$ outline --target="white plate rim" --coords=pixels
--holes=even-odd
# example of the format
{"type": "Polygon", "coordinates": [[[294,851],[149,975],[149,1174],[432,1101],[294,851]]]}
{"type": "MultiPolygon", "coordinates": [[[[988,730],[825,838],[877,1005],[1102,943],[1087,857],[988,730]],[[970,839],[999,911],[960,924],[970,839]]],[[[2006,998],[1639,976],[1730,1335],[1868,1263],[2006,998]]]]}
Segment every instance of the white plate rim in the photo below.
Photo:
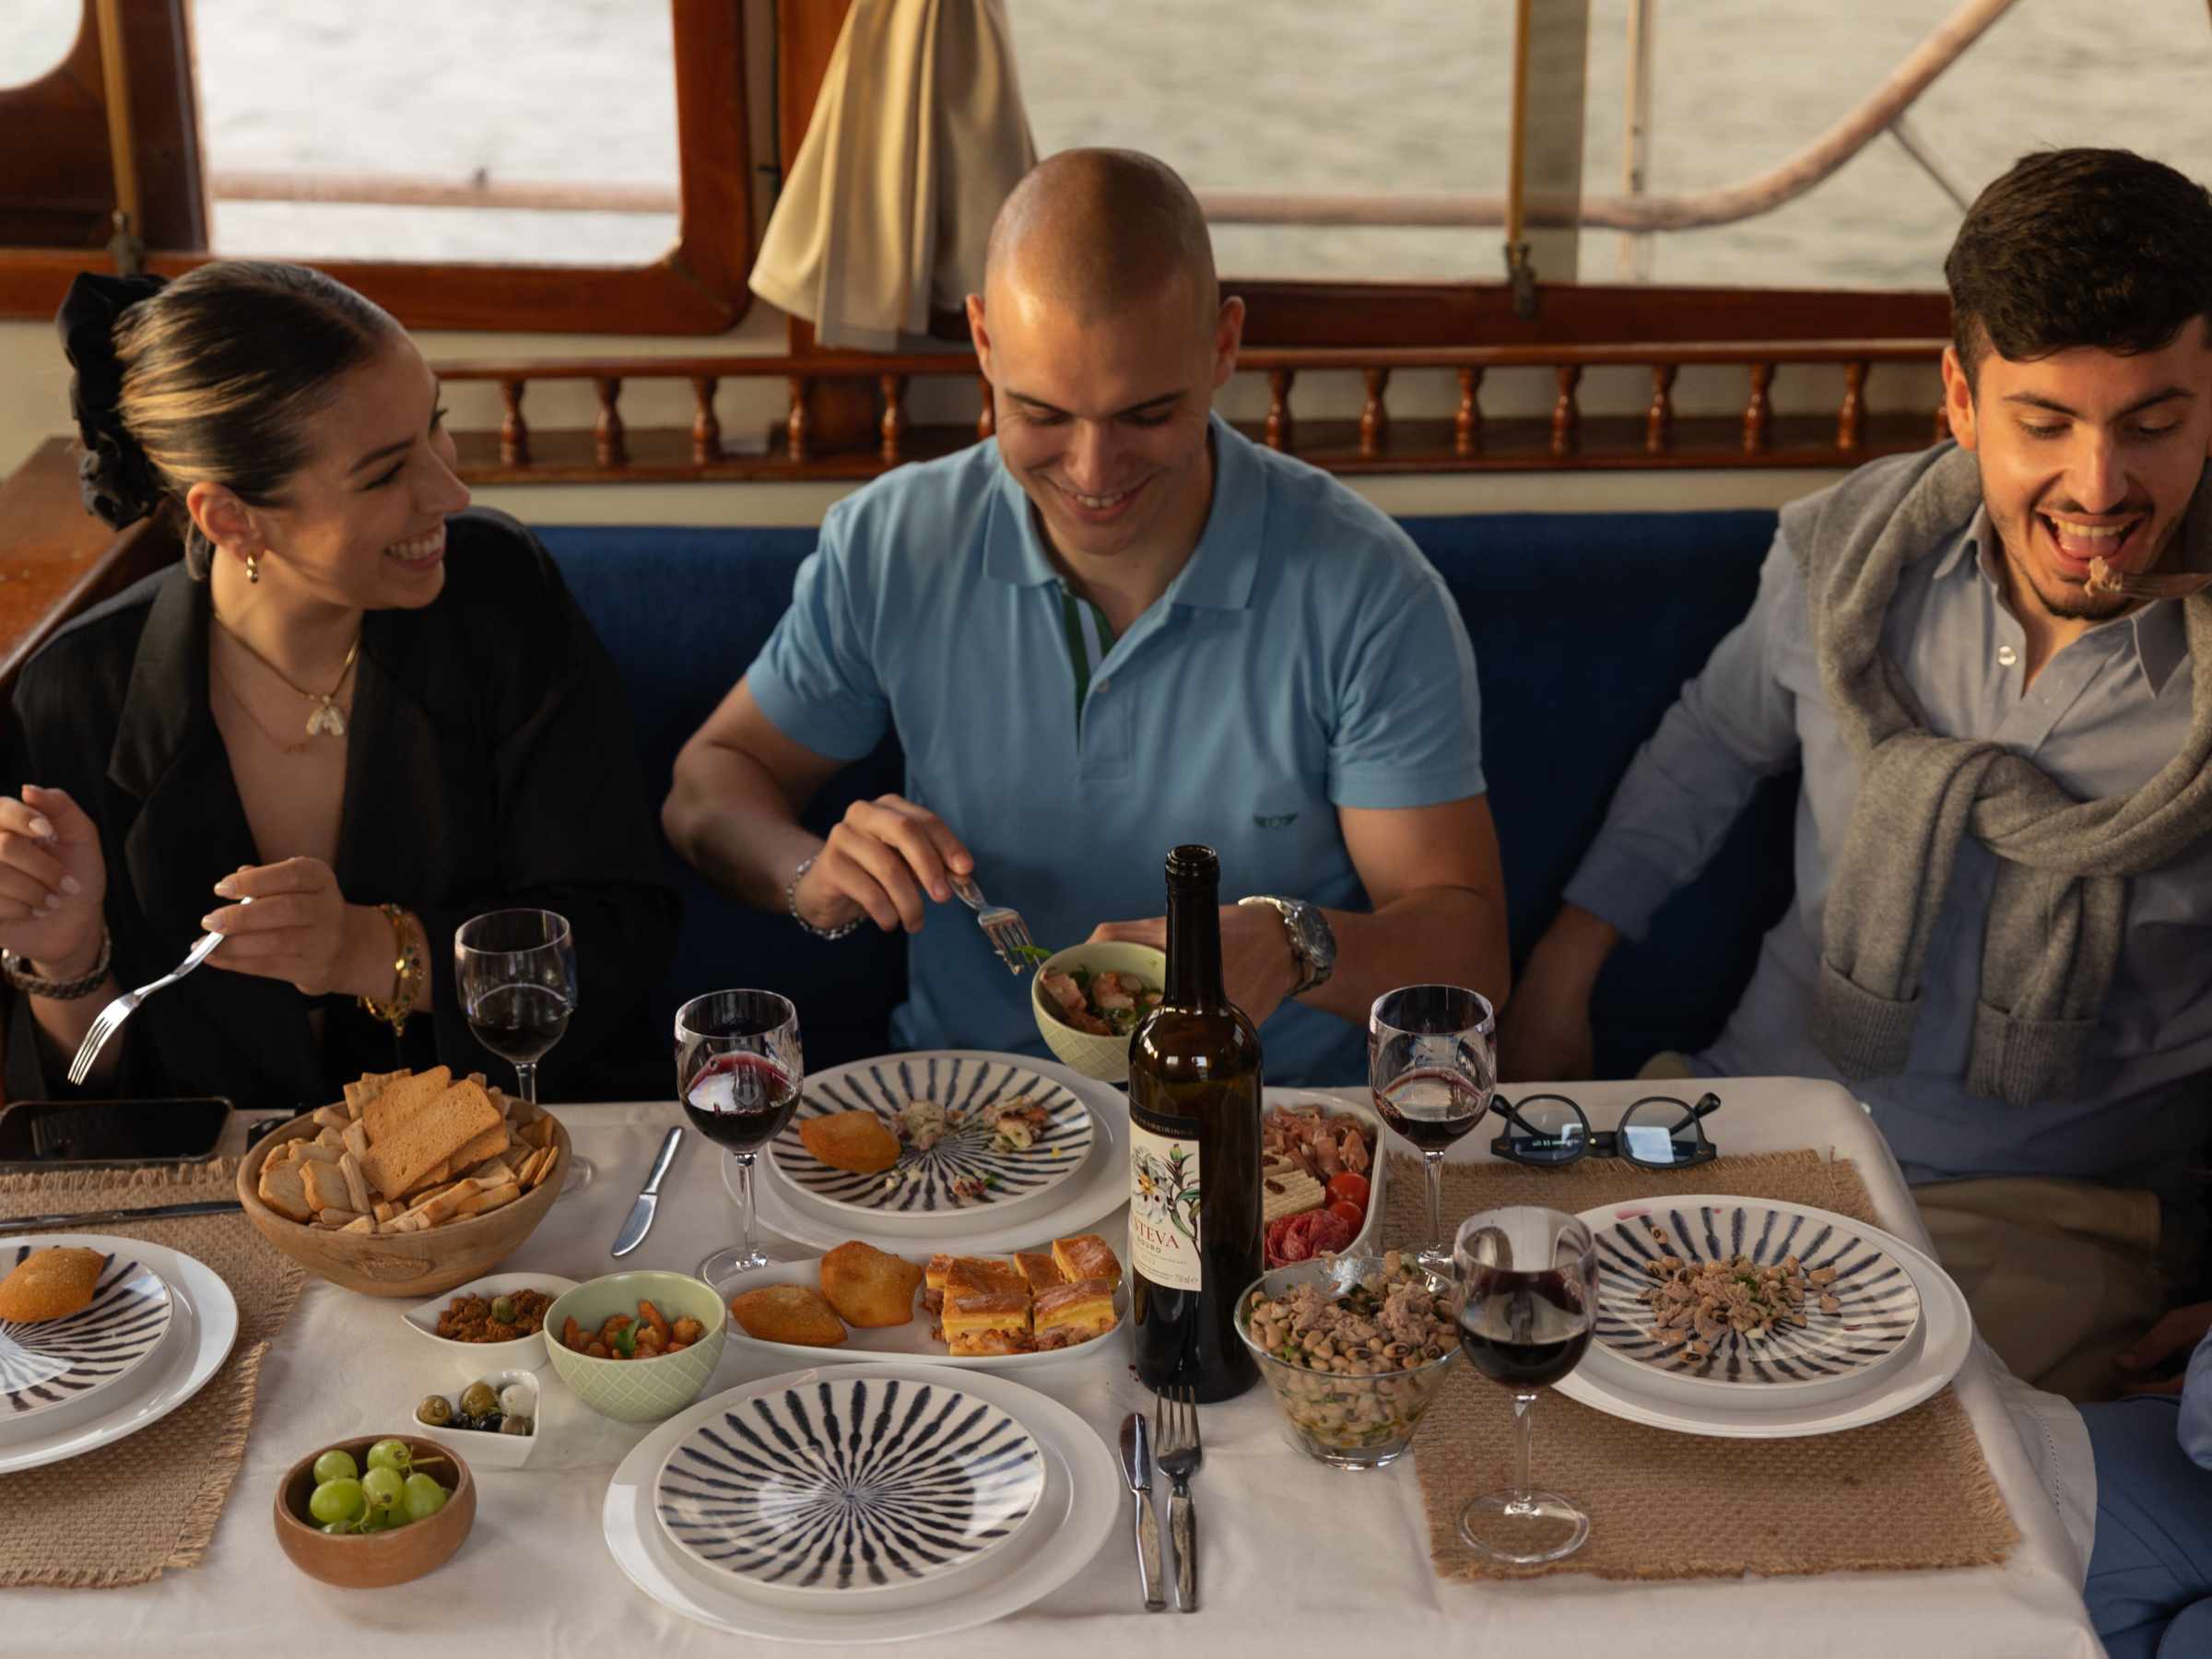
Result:
{"type": "MultiPolygon", "coordinates": [[[[29,1411],[0,1419],[0,1445],[32,1436],[9,1430],[38,1430],[42,1419],[52,1419],[53,1426],[80,1423],[99,1414],[83,1408],[102,1404],[102,1397],[135,1382],[142,1385],[149,1379],[140,1374],[155,1364],[169,1344],[170,1333],[177,1313],[175,1292],[159,1272],[134,1253],[126,1258],[113,1252],[106,1253],[110,1263],[121,1259],[155,1279],[160,1289],[163,1301],[161,1328],[154,1340],[121,1371],[100,1381],[81,1394],[33,1406],[29,1411]]],[[[0,1242],[29,1251],[49,1248],[30,1239],[12,1237],[0,1242]]],[[[131,1388],[118,1399],[141,1392],[142,1388],[131,1388]]]]}
{"type": "Polygon", "coordinates": [[[1607,1374],[1601,1382],[1578,1370],[1554,1386],[1557,1392],[1595,1410],[1646,1426],[1708,1438],[1736,1439],[1808,1438],[1868,1426],[1919,1406],[1951,1382],[1972,1349],[1973,1322],[1962,1292],[1930,1255],[1881,1229],[1857,1223],[1907,1267],[1920,1291],[1924,1313],[1912,1358],[1895,1370],[1869,1379],[1869,1388],[1859,1393],[1792,1408],[1730,1406],[1720,1401],[1704,1407],[1650,1394],[1607,1374]]]}
{"type": "Polygon", "coordinates": [[[226,1359],[237,1337],[240,1324],[236,1301],[221,1277],[198,1260],[163,1246],[107,1235],[69,1233],[36,1236],[39,1244],[132,1251],[167,1283],[182,1321],[173,1321],[170,1336],[176,1349],[161,1375],[147,1379],[148,1391],[119,1398],[114,1404],[129,1409],[50,1434],[0,1447],[0,1474],[15,1473],[64,1461],[124,1439],[175,1411],[196,1394],[226,1359]]]}
{"type": "MultiPolygon", "coordinates": [[[[1599,1355],[1606,1375],[1618,1377],[1626,1371],[1659,1373],[1686,1394],[1696,1393],[1718,1403],[1725,1399],[1747,1409],[1787,1409],[1794,1400],[1806,1405],[1848,1397],[1907,1364],[1923,1345],[1927,1300],[1918,1278],[1908,1270],[1915,1299],[1914,1326],[1888,1351],[1853,1371],[1787,1382],[1748,1382],[1672,1372],[1606,1347],[1594,1335],[1589,1351],[1599,1355]]],[[[1753,1206],[1834,1226],[1887,1254],[1888,1235],[1874,1226],[1841,1214],[1791,1201],[1712,1194],[1664,1194],[1593,1206],[1576,1215],[1596,1238],[1601,1220],[1607,1229],[1619,1223],[1623,1211],[1640,1207],[1709,1208],[1753,1206]]]]}
{"type": "MultiPolygon", "coordinates": [[[[670,1446],[713,1408],[719,1394],[659,1425],[622,1461],[609,1483],[602,1510],[602,1534],[619,1569],[650,1600],[690,1621],[734,1634],[813,1644],[877,1644],[969,1630],[1022,1610],[1055,1592],[1087,1567],[1110,1539],[1124,1489],[1112,1454],[1088,1424],[1068,1407],[1007,1379],[979,1375],[968,1380],[973,1391],[1006,1410],[1065,1466],[1071,1484],[1070,1517],[1050,1530],[1022,1572],[1006,1575],[982,1593],[865,1614],[803,1613],[750,1602],[731,1593],[711,1598],[703,1587],[675,1580],[650,1553],[658,1524],[641,1507],[650,1501],[650,1485],[670,1446]]],[[[740,1386],[789,1385],[835,1372],[860,1371],[936,1382],[927,1368],[870,1363],[865,1366],[813,1366],[740,1386]]]]}
{"type": "MultiPolygon", "coordinates": [[[[1123,1350],[1126,1345],[1116,1340],[1127,1325],[1129,1314],[1129,1278],[1125,1268],[1112,1298],[1119,1321],[1115,1329],[1088,1342],[1046,1351],[1017,1355],[956,1356],[947,1352],[923,1352],[780,1344],[751,1337],[733,1315],[726,1338],[728,1345],[771,1363],[808,1359],[818,1364],[862,1363],[913,1364],[979,1371],[1018,1371],[1066,1362],[1088,1354],[1123,1350]]],[[[747,1289],[776,1284],[818,1285],[819,1254],[751,1270],[716,1287],[726,1301],[747,1289]]],[[[877,1328],[905,1332],[931,1318],[917,1299],[914,1319],[903,1326],[877,1328]]],[[[873,1334],[865,1327],[851,1327],[855,1337],[873,1334]]]]}
{"type": "Polygon", "coordinates": [[[534,1371],[551,1361],[538,1333],[496,1344],[462,1343],[438,1335],[434,1328],[437,1317],[455,1297],[489,1290],[493,1295],[518,1288],[551,1288],[554,1300],[581,1283],[557,1275],[524,1272],[486,1275],[401,1312],[399,1317],[407,1327],[450,1359],[462,1363],[471,1356],[505,1359],[509,1364],[473,1368],[478,1371],[504,1369],[526,1369],[534,1371]],[[536,1364],[514,1363],[523,1359],[524,1349],[536,1356],[536,1364]]]}
{"type": "Polygon", "coordinates": [[[1376,1253],[1380,1233],[1380,1222],[1386,1200],[1385,1190],[1388,1159],[1384,1141],[1389,1132],[1371,1104],[1300,1086],[1265,1086],[1263,1091],[1263,1112],[1278,1109],[1316,1108],[1331,1113],[1355,1115],[1371,1133],[1373,1149],[1371,1157],[1369,1202],[1361,1228],[1341,1254],[1376,1253]]]}
{"type": "MultiPolygon", "coordinates": [[[[971,1401],[1005,1420],[1035,1453],[1034,1491],[1028,1505],[999,1538],[985,1543],[960,1560],[920,1579],[874,1585],[811,1589],[770,1583],[729,1571],[729,1584],[738,1593],[775,1606],[801,1607],[809,1601],[825,1611],[841,1597],[851,1595],[856,1607],[871,1601],[888,1607],[909,1595],[952,1588],[949,1583],[984,1569],[1007,1567],[1010,1552],[1031,1524],[1050,1521],[1046,1507],[1051,1483],[1043,1445],[1005,1406],[964,1386],[966,1378],[942,1375],[921,1386],[945,1389],[957,1399],[971,1401]]],[[[653,1508],[662,1538],[698,1570],[710,1573],[727,1573],[699,1557],[673,1535],[658,1495],[677,1453],[691,1437],[688,1432],[662,1460],[653,1479],[653,1508]]],[[[752,1399],[792,1392],[769,1382],[735,1387],[720,1396],[730,1402],[724,1415],[752,1399]]],[[[872,1382],[869,1377],[830,1375],[818,1380],[832,1385],[872,1382]]],[[[828,1367],[830,1372],[866,1368],[828,1367]]]]}
{"type": "Polygon", "coordinates": [[[935,1061],[973,1062],[980,1066],[998,1065],[1060,1087],[1087,1112],[1089,1133],[1080,1157],[1071,1161],[1054,1160],[1044,1186],[1003,1201],[988,1200],[943,1212],[903,1212],[820,1194],[803,1185],[781,1162],[777,1143],[794,1130],[798,1116],[759,1155],[786,1193],[821,1208],[858,1220],[889,1222],[919,1231],[947,1222],[965,1224],[977,1218],[1007,1218],[1048,1207],[1054,1195],[1083,1171],[1094,1151],[1101,1127],[1095,1103],[1072,1081],[1053,1076],[1044,1064],[1022,1055],[987,1051],[934,1049],[897,1053],[847,1062],[804,1079],[801,1094],[865,1067],[877,1068],[900,1063],[926,1064],[935,1061]]]}

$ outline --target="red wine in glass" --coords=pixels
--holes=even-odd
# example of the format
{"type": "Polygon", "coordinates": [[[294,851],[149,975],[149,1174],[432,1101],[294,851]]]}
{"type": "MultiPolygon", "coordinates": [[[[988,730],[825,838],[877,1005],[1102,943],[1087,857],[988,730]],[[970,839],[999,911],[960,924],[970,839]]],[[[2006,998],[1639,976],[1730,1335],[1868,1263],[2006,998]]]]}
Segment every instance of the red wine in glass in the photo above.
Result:
{"type": "Polygon", "coordinates": [[[683,1103],[688,1118],[704,1135],[733,1151],[754,1152],[770,1142],[789,1124],[800,1100],[800,1090],[782,1069],[765,1056],[743,1053],[713,1054],[697,1070],[685,1088],[683,1103]]]}
{"type": "Polygon", "coordinates": [[[1489,1093],[1460,1071],[1423,1068],[1406,1073],[1371,1091],[1378,1112],[1390,1127],[1424,1153],[1440,1153],[1478,1124],[1488,1108],[1489,1093]]]}
{"type": "Polygon", "coordinates": [[[1575,1370],[1588,1347],[1594,1326],[1589,1312],[1574,1302],[1567,1276],[1559,1271],[1516,1272],[1492,1269],[1468,1288],[1457,1317],[1463,1347],[1474,1366],[1489,1379],[1518,1391],[1554,1384],[1575,1370]]]}
{"type": "Polygon", "coordinates": [[[514,1065],[535,1064],[562,1037],[574,1004],[556,989],[540,984],[517,983],[500,986],[478,995],[466,1010],[471,1030],[487,1048],[514,1065]]]}

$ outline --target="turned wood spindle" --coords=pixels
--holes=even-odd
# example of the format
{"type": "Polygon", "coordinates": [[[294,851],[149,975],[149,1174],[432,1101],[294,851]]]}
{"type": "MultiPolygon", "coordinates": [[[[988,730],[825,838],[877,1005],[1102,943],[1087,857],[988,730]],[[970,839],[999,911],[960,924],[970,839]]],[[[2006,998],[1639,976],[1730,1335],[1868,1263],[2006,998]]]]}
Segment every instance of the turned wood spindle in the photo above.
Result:
{"type": "Polygon", "coordinates": [[[594,380],[598,407],[594,427],[595,456],[597,463],[602,468],[618,468],[627,465],[626,441],[624,428],[617,402],[621,383],[620,379],[601,377],[594,380]]]}
{"type": "Polygon", "coordinates": [[[994,388],[988,379],[979,376],[979,385],[981,396],[981,406],[976,427],[978,441],[993,439],[995,431],[995,414],[994,388]]]}
{"type": "Polygon", "coordinates": [[[500,430],[500,458],[502,465],[520,466],[529,463],[529,441],[528,429],[522,412],[522,404],[526,382],[521,380],[504,379],[498,383],[504,411],[500,430]]]}
{"type": "Polygon", "coordinates": [[[1276,368],[1268,372],[1270,400],[1263,439],[1265,446],[1287,453],[1293,446],[1295,425],[1289,399],[1295,378],[1295,371],[1276,368]]]}
{"type": "Polygon", "coordinates": [[[1559,365],[1556,370],[1558,394],[1552,415],[1550,452],[1555,458],[1574,454],[1579,441],[1580,415],[1576,394],[1583,369],[1578,364],[1559,365]]]}
{"type": "Polygon", "coordinates": [[[696,412],[691,432],[693,462],[701,466],[714,464],[723,458],[721,449],[722,430],[713,406],[719,382],[716,377],[694,376],[690,382],[695,395],[696,412]]]}
{"type": "Polygon", "coordinates": [[[1749,365],[1749,393],[1743,421],[1743,449],[1746,453],[1759,453],[1767,451],[1771,432],[1771,412],[1769,393],[1774,371],[1774,364],[1761,362],[1749,365]]]}
{"type": "Polygon", "coordinates": [[[1483,441],[1482,418],[1478,398],[1485,371],[1479,367],[1462,367],[1457,373],[1460,399],[1453,424],[1455,453],[1463,457],[1480,453],[1483,441]]]}
{"type": "Polygon", "coordinates": [[[1390,370],[1382,368],[1370,368],[1362,371],[1367,394],[1359,426],[1359,453],[1362,458],[1371,459],[1380,455],[1388,441],[1389,415],[1383,400],[1390,377],[1390,370]]]}
{"type": "Polygon", "coordinates": [[[905,430],[903,404],[908,377],[899,374],[884,374],[879,382],[884,406],[880,425],[882,460],[887,466],[896,466],[903,461],[902,445],[905,430]]]}
{"type": "Polygon", "coordinates": [[[1839,412],[1836,446],[1842,453],[1855,453],[1862,447],[1864,437],[1864,385],[1870,365],[1863,360],[1846,364],[1844,394],[1839,412]]]}
{"type": "Polygon", "coordinates": [[[804,376],[791,376],[789,380],[789,411],[785,428],[787,458],[793,464],[804,464],[810,458],[811,421],[808,405],[811,380],[804,376]]]}
{"type": "Polygon", "coordinates": [[[1678,372],[1678,365],[1655,363],[1653,367],[1653,397],[1647,412],[1644,448],[1647,453],[1655,455],[1666,453],[1671,445],[1673,418],[1672,389],[1678,372]]]}

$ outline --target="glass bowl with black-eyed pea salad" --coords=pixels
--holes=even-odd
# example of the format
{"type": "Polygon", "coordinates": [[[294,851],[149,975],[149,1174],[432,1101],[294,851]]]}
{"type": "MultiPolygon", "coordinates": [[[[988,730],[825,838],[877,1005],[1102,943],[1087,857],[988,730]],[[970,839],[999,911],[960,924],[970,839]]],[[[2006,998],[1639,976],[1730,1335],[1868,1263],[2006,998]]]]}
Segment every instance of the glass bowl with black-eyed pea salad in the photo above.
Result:
{"type": "Polygon", "coordinates": [[[1292,1443],[1320,1461],[1343,1469],[1384,1467],[1404,1454],[1461,1350],[1453,1317],[1450,1278],[1422,1270],[1410,1253],[1323,1257],[1266,1273],[1239,1298],[1236,1325],[1282,1409],[1292,1443]]]}

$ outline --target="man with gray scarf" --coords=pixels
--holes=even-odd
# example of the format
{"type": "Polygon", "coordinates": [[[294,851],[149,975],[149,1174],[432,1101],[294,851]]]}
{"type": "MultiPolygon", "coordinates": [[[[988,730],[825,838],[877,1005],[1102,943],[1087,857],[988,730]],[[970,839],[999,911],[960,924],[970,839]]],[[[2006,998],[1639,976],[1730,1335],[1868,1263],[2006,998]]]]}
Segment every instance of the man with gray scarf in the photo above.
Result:
{"type": "Polygon", "coordinates": [[[2212,1324],[2212,1303],[2159,1316],[2193,1275],[2212,1076],[2212,598],[2189,573],[2212,571],[2212,195],[2171,169],[2118,150],[2065,150],[2026,157],[1976,200],[1947,260],[1956,335],[1942,368],[1952,442],[1876,462],[1784,512],[1755,604],[1639,753],[1556,918],[1518,978],[1500,1037],[1505,1076],[1553,1079],[1590,1075],[1589,993],[1606,954],[1704,865],[1761,777],[1801,764],[1794,905],[1766,938],[1752,981],[1719,1041],[1698,1056],[1659,1055],[1644,1076],[1792,1075],[1842,1080],[1866,1102],[1906,1171],[1944,1262],[1971,1299],[1981,1331],[2018,1375],[2079,1400],[2136,1382],[2212,1324]]]}

